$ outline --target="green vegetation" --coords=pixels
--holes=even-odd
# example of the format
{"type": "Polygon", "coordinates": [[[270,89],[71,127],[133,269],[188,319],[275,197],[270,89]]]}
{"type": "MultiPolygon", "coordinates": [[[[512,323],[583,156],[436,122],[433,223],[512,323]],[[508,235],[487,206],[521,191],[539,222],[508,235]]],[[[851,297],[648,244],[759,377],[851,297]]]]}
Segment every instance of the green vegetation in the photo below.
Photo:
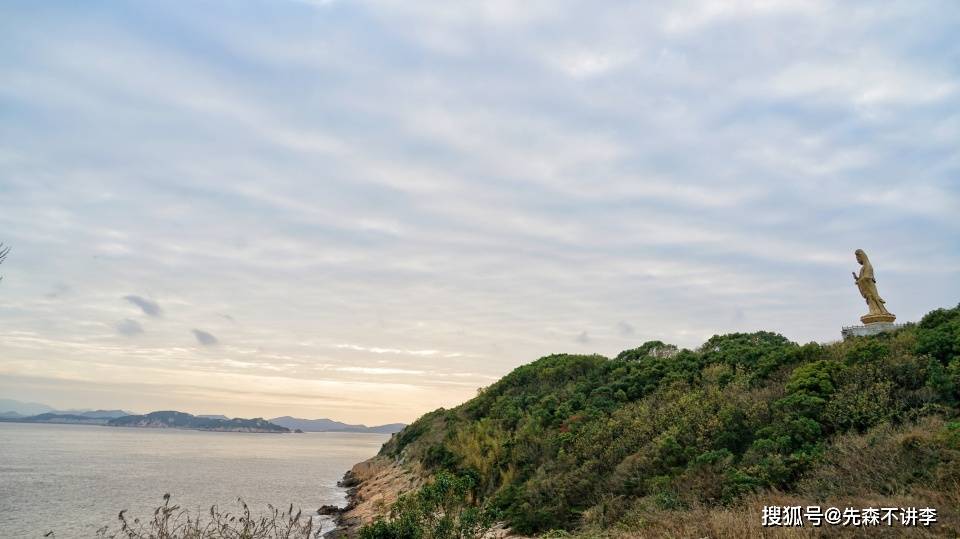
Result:
{"type": "Polygon", "coordinates": [[[500,515],[490,507],[478,507],[475,503],[477,481],[475,475],[467,473],[456,475],[441,470],[431,483],[413,493],[404,494],[393,504],[389,520],[379,520],[361,529],[360,539],[394,539],[415,537],[429,539],[479,537],[489,530],[500,515]]]}
{"type": "Polygon", "coordinates": [[[418,493],[405,496],[394,505],[391,517],[363,528],[363,537],[470,537],[463,515],[496,515],[517,532],[616,530],[682,536],[736,536],[747,532],[743,521],[759,523],[759,504],[794,501],[798,504],[838,500],[863,506],[911,502],[940,508],[939,531],[957,534],[960,485],[960,306],[931,312],[919,322],[892,333],[822,345],[815,343],[799,345],[770,332],[715,336],[694,351],[654,341],[610,359],[595,355],[552,355],[520,367],[461,406],[427,414],[385,443],[381,455],[419,462],[437,479],[418,493]],[[452,514],[439,529],[437,521],[452,514]]]}

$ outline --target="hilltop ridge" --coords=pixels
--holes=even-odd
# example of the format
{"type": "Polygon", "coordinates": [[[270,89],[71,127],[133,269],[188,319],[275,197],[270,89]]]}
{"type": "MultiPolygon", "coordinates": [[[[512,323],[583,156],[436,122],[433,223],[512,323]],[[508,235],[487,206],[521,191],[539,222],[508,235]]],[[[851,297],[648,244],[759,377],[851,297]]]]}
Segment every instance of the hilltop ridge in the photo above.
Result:
{"type": "MultiPolygon", "coordinates": [[[[938,508],[938,522],[931,532],[948,535],[960,532],[960,407],[960,306],[932,311],[920,321],[893,332],[826,344],[798,344],[770,331],[714,336],[696,350],[681,349],[655,340],[610,359],[597,355],[554,354],[519,367],[460,406],[429,412],[391,438],[377,456],[349,471],[343,483],[351,488],[350,504],[338,519],[344,531],[367,537],[400,537],[411,529],[427,530],[438,521],[427,516],[439,510],[454,530],[488,519],[523,535],[558,529],[577,532],[616,531],[632,536],[731,537],[759,535],[762,505],[914,506],[938,508]],[[428,504],[444,491],[442,509],[428,504]]],[[[822,534],[848,533],[836,527],[822,530],[822,534]]]]}

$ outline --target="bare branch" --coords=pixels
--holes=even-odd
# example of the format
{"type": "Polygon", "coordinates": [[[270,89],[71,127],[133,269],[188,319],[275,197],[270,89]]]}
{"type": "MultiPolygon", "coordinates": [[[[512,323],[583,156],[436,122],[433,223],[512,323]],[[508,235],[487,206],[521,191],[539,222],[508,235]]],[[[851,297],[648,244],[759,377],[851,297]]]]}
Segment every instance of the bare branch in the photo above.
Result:
{"type": "MultiPolygon", "coordinates": [[[[2,264],[11,250],[11,247],[9,246],[4,247],[4,243],[0,242],[0,264],[2,264]]],[[[4,278],[0,275],[0,282],[4,278]]]]}

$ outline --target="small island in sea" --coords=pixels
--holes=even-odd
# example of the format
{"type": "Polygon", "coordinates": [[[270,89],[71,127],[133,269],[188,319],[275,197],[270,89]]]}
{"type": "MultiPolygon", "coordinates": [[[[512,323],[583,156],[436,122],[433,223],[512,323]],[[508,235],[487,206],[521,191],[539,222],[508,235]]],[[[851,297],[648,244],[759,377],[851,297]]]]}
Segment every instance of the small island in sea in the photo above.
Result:
{"type": "Polygon", "coordinates": [[[290,429],[270,422],[262,418],[246,419],[237,418],[231,419],[223,419],[215,417],[202,417],[175,411],[157,411],[142,415],[130,415],[112,419],[107,422],[106,426],[125,427],[154,428],[172,428],[215,431],[271,433],[290,433],[290,429]]]}

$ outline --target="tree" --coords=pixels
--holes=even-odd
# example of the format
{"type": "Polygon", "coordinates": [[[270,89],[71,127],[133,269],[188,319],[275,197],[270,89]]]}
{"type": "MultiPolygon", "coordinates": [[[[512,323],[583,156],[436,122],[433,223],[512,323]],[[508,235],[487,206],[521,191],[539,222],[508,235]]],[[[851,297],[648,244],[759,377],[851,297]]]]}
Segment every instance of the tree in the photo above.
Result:
{"type": "MultiPolygon", "coordinates": [[[[8,247],[4,247],[4,243],[0,242],[0,264],[2,264],[4,260],[5,260],[11,249],[11,247],[7,246],[8,247]]],[[[2,281],[3,276],[0,276],[0,281],[2,281]]]]}

